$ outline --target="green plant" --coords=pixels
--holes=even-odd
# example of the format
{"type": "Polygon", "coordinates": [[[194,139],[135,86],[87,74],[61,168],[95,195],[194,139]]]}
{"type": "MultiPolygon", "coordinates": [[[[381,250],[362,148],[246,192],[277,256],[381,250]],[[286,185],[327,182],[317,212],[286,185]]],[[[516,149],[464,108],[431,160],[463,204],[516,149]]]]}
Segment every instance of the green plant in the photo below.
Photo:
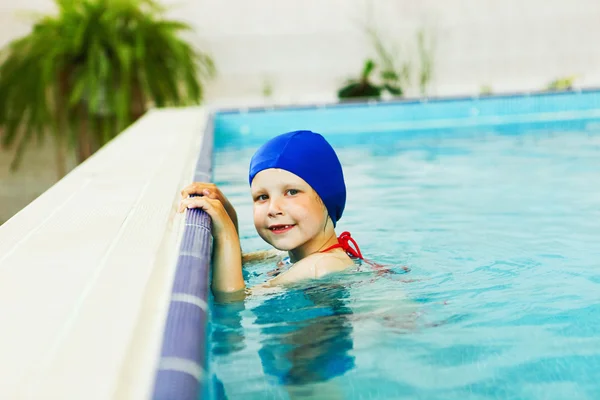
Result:
{"type": "Polygon", "coordinates": [[[375,68],[375,64],[371,59],[366,60],[360,77],[358,80],[349,80],[345,86],[338,91],[338,98],[342,99],[355,98],[365,98],[372,97],[379,98],[381,94],[381,87],[375,85],[370,81],[370,77],[375,68]]]}
{"type": "Polygon", "coordinates": [[[427,94],[427,87],[432,78],[434,63],[434,57],[433,57],[435,46],[433,39],[426,34],[425,30],[422,29],[417,32],[417,49],[420,67],[419,72],[419,83],[420,94],[423,96],[427,94]]]}
{"type": "Polygon", "coordinates": [[[422,96],[427,95],[427,88],[432,78],[434,67],[434,57],[435,45],[432,36],[427,34],[424,29],[419,30],[416,35],[417,62],[401,61],[400,52],[397,47],[391,47],[385,43],[376,29],[369,25],[365,29],[376,55],[376,61],[367,60],[363,73],[361,79],[351,81],[337,93],[340,99],[352,97],[380,97],[381,93],[387,92],[393,96],[403,96],[410,85],[414,69],[416,73],[416,83],[422,96]],[[379,77],[381,82],[377,85],[369,80],[370,74],[378,65],[380,70],[379,77]],[[366,77],[364,71],[367,71],[367,65],[369,68],[366,77]]]}
{"type": "Polygon", "coordinates": [[[41,141],[49,134],[54,135],[59,157],[63,156],[66,148],[76,151],[78,162],[83,161],[145,112],[148,107],[178,106],[200,103],[203,93],[203,81],[214,74],[213,62],[209,56],[197,50],[178,36],[192,28],[181,22],[164,19],[165,9],[152,0],[55,0],[58,10],[56,15],[39,17],[35,22],[31,33],[10,43],[0,54],[0,129],[3,129],[2,146],[17,146],[11,169],[17,168],[24,150],[36,138],[41,141]]]}
{"type": "Polygon", "coordinates": [[[272,81],[269,77],[265,77],[263,80],[262,85],[262,94],[264,98],[270,98],[273,94],[274,90],[272,81]]]}
{"type": "Polygon", "coordinates": [[[480,95],[489,95],[493,94],[493,90],[491,86],[489,85],[484,85],[480,87],[480,95]]]}
{"type": "Polygon", "coordinates": [[[548,84],[547,89],[548,90],[553,91],[572,90],[574,81],[575,81],[576,77],[574,76],[567,76],[569,77],[565,77],[559,78],[555,80],[548,84]]]}
{"type": "Polygon", "coordinates": [[[404,92],[403,87],[408,86],[410,81],[410,73],[411,67],[409,62],[405,62],[398,66],[398,50],[389,50],[384,44],[376,30],[368,27],[367,31],[378,58],[381,68],[380,76],[383,83],[382,86],[391,94],[395,96],[402,96],[404,92]]]}

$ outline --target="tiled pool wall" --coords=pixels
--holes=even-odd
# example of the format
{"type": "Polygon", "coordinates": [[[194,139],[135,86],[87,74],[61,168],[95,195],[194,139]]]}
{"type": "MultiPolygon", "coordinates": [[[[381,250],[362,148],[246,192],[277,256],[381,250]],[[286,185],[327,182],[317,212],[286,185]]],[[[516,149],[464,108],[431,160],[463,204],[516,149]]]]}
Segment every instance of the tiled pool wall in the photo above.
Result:
{"type": "Polygon", "coordinates": [[[290,108],[266,108],[250,110],[234,110],[217,112],[215,120],[216,139],[218,144],[234,143],[239,140],[252,140],[260,142],[279,133],[302,128],[330,135],[356,133],[389,133],[410,132],[415,133],[432,130],[454,130],[472,127],[492,127],[500,129],[504,126],[520,125],[533,127],[549,123],[553,124],[596,120],[600,118],[600,90],[593,89],[576,92],[556,92],[477,97],[447,98],[436,99],[324,105],[290,108]]]}
{"type": "MultiPolygon", "coordinates": [[[[196,181],[212,181],[213,146],[257,145],[266,139],[280,133],[298,129],[309,129],[328,135],[355,133],[360,134],[418,134],[426,131],[446,130],[451,131],[485,127],[499,128],[518,125],[524,129],[537,128],[559,128],[573,126],[600,129],[600,90],[496,96],[476,98],[463,98],[321,105],[291,108],[269,108],[249,110],[222,110],[211,114],[194,175],[196,181]]],[[[209,293],[210,251],[211,240],[210,219],[204,211],[188,210],[175,276],[153,396],[154,400],[195,400],[206,396],[208,362],[206,348],[209,293]]]]}

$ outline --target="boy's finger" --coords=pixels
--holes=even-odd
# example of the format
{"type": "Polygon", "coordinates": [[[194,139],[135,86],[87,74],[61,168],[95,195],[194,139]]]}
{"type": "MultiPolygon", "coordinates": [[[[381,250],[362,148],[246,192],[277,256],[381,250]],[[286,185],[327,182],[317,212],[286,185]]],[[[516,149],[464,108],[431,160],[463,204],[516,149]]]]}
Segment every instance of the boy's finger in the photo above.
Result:
{"type": "Polygon", "coordinates": [[[186,198],[190,196],[193,192],[188,188],[184,188],[181,192],[181,196],[184,198],[186,198]]]}
{"type": "Polygon", "coordinates": [[[187,198],[181,201],[179,207],[179,212],[183,212],[185,209],[198,208],[206,208],[208,204],[204,201],[202,197],[194,197],[192,198],[187,198]]]}
{"type": "Polygon", "coordinates": [[[187,197],[194,194],[200,194],[205,187],[206,187],[204,183],[200,183],[196,182],[189,185],[183,188],[182,192],[181,190],[182,197],[187,197]]]}
{"type": "Polygon", "coordinates": [[[194,184],[191,184],[186,186],[181,190],[182,195],[187,194],[189,194],[194,188],[194,184]]]}
{"type": "Polygon", "coordinates": [[[207,197],[194,197],[185,200],[187,209],[194,208],[200,208],[209,213],[209,214],[213,212],[217,207],[221,206],[221,202],[217,199],[211,199],[207,197]]]}
{"type": "Polygon", "coordinates": [[[219,199],[219,198],[218,194],[208,189],[204,189],[202,192],[203,194],[211,199],[219,199]]]}
{"type": "Polygon", "coordinates": [[[185,198],[189,197],[191,195],[200,193],[198,189],[188,187],[188,188],[183,189],[181,192],[182,197],[185,198]]]}
{"type": "Polygon", "coordinates": [[[178,208],[178,212],[182,213],[187,207],[188,203],[187,204],[187,199],[180,201],[178,208]]]}
{"type": "Polygon", "coordinates": [[[202,195],[206,191],[210,192],[214,198],[219,198],[219,191],[216,186],[212,183],[199,182],[195,182],[185,187],[181,191],[181,195],[184,199],[192,195],[202,195]]]}

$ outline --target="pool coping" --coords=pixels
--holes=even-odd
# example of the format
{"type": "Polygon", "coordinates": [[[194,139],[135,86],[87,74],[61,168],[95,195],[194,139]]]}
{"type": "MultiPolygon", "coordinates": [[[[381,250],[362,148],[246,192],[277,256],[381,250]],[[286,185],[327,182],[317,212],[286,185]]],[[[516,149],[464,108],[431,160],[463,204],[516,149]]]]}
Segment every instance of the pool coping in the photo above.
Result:
{"type": "Polygon", "coordinates": [[[0,368],[5,379],[0,388],[0,398],[85,398],[90,400],[121,399],[146,399],[150,397],[165,322],[184,217],[176,212],[181,187],[193,178],[190,173],[198,156],[206,115],[204,107],[152,110],[7,221],[0,228],[0,271],[2,286],[0,293],[0,321],[3,327],[3,339],[0,345],[0,356],[7,361],[0,368]]]}

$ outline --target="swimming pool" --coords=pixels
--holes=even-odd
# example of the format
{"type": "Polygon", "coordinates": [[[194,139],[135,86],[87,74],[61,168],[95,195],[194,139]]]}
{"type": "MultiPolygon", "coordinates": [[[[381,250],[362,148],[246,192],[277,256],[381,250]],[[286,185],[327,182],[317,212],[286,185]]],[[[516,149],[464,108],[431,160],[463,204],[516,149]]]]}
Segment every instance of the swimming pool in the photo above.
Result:
{"type": "MultiPolygon", "coordinates": [[[[392,398],[454,399],[465,398],[592,399],[600,396],[597,378],[600,367],[600,245],[600,105],[598,92],[441,101],[220,113],[215,116],[215,180],[237,208],[244,251],[267,248],[253,229],[246,170],[253,151],[267,138],[283,131],[306,128],[323,133],[338,151],[348,184],[348,205],[336,231],[351,230],[366,257],[389,266],[396,274],[379,274],[365,264],[320,283],[295,287],[277,295],[248,297],[245,302],[231,305],[211,304],[208,334],[208,378],[203,395],[208,398],[345,398],[349,399],[392,398]]],[[[273,265],[266,263],[245,270],[248,286],[265,281],[273,265]]]]}

